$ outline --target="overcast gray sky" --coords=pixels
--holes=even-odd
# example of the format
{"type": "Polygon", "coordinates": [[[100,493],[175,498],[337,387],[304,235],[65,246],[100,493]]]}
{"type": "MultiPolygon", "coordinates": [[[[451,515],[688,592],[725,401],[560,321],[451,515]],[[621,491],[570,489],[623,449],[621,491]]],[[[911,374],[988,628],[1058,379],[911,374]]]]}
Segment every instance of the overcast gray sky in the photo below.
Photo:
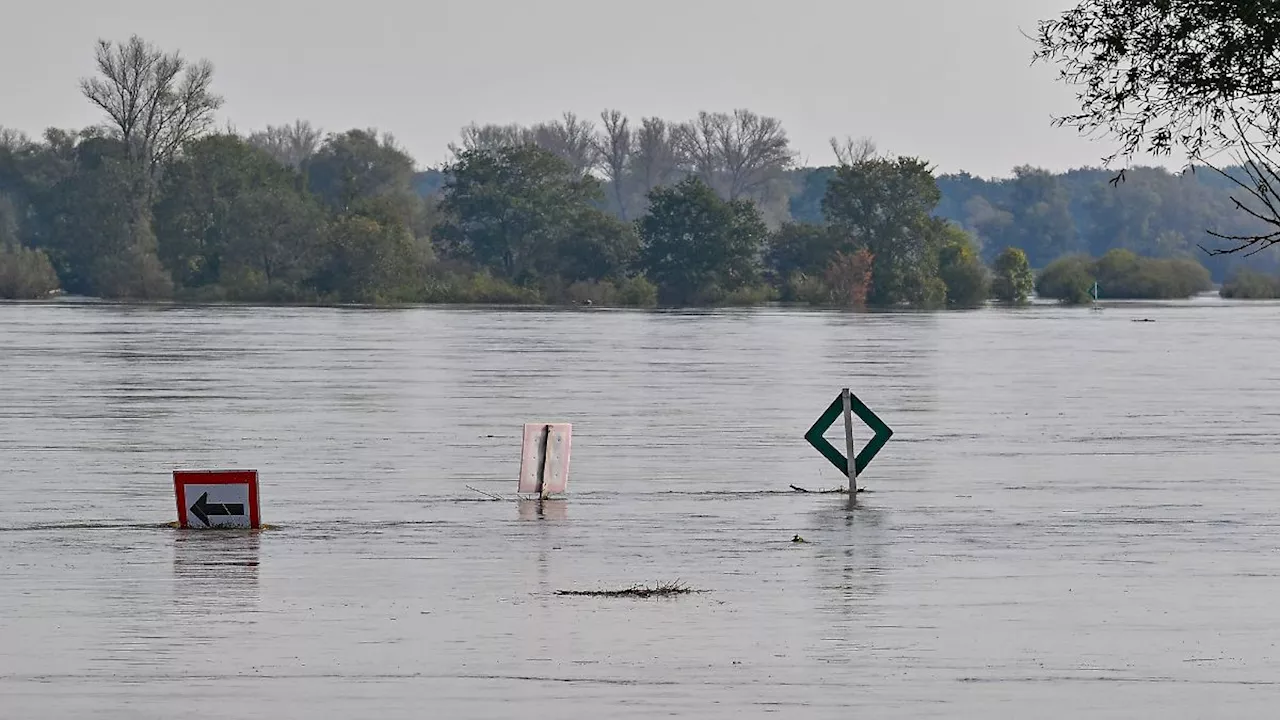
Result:
{"type": "Polygon", "coordinates": [[[883,151],[926,157],[942,170],[1006,176],[1014,165],[1029,164],[1055,169],[1098,164],[1108,147],[1051,125],[1051,116],[1073,110],[1072,91],[1056,83],[1051,67],[1029,65],[1033,45],[1021,33],[1074,3],[1070,0],[659,0],[623,3],[606,0],[364,0],[357,2],[274,0],[123,0],[62,0],[58,2],[16,2],[6,9],[0,52],[0,124],[38,134],[45,126],[80,127],[100,119],[78,92],[77,79],[92,72],[92,47],[96,38],[124,39],[134,32],[163,47],[214,61],[216,90],[226,98],[221,118],[243,132],[304,117],[327,131],[373,126],[393,133],[424,167],[442,163],[460,127],[472,121],[533,123],[569,110],[594,117],[605,107],[681,121],[705,110],[745,108],[780,118],[807,165],[831,162],[827,139],[833,135],[871,136],[883,151]]]}

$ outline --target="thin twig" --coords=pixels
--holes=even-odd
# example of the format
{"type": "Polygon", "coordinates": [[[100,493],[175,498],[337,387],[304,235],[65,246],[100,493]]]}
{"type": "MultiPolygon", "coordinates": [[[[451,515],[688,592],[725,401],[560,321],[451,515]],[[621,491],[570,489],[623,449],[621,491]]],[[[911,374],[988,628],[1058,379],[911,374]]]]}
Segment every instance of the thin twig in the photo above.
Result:
{"type": "Polygon", "coordinates": [[[467,489],[471,490],[479,494],[484,495],[494,500],[506,500],[506,498],[478,489],[467,484],[467,489]]]}

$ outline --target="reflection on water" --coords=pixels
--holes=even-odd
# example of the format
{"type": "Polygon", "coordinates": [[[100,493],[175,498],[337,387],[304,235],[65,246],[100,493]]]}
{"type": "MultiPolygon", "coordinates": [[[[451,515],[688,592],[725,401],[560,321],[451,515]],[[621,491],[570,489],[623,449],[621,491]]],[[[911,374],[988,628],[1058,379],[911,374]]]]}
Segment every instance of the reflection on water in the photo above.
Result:
{"type": "Polygon", "coordinates": [[[172,530],[173,600],[185,612],[247,612],[255,609],[259,599],[260,544],[262,531],[234,530],[212,531],[172,530]]]}
{"type": "Polygon", "coordinates": [[[520,520],[541,520],[562,521],[568,518],[568,501],[561,499],[555,499],[543,500],[522,498],[517,501],[520,520]]]}
{"type": "Polygon", "coordinates": [[[861,315],[773,310],[661,313],[409,309],[400,311],[0,304],[0,499],[0,718],[89,716],[123,720],[171,715],[177,709],[256,717],[509,717],[513,701],[536,716],[850,717],[981,717],[1000,707],[1011,717],[1088,718],[1135,706],[1158,716],[1266,716],[1276,662],[1272,603],[1280,588],[1274,523],[1280,383],[1264,359],[1280,355],[1280,306],[1214,303],[1128,309],[861,315]],[[849,386],[896,430],[861,482],[871,489],[854,508],[838,495],[787,493],[788,485],[828,489],[845,483],[801,437],[842,386],[849,386]],[[171,472],[176,467],[253,467],[261,472],[265,532],[175,532],[171,472]],[[467,485],[507,498],[516,492],[521,425],[536,418],[574,422],[574,474],[567,500],[480,501],[467,485]],[[557,590],[610,589],[677,579],[705,592],[665,601],[563,596],[557,590]],[[1130,324],[1135,311],[1157,323],[1130,324]]]}

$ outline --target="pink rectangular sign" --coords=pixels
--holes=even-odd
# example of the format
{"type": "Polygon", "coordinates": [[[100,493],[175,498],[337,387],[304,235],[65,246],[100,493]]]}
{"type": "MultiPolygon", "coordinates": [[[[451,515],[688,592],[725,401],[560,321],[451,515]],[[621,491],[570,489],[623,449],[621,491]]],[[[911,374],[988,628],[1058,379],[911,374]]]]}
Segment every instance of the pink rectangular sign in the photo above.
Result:
{"type": "Polygon", "coordinates": [[[537,494],[543,497],[567,492],[571,442],[571,423],[530,423],[524,425],[521,465],[518,492],[522,494],[537,494]]]}

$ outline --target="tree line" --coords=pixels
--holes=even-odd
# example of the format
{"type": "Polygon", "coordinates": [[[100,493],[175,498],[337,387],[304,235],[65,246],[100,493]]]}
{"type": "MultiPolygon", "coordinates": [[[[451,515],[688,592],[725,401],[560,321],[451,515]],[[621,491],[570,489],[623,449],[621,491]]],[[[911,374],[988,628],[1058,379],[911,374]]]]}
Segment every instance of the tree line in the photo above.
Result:
{"type": "Polygon", "coordinates": [[[369,128],[327,134],[302,121],[245,134],[215,128],[214,117],[223,100],[213,92],[213,68],[135,38],[96,47],[97,74],[81,82],[81,92],[105,117],[102,125],[77,131],[49,129],[39,141],[0,129],[0,297],[39,297],[53,290],[100,297],[210,301],[404,303],[410,302],[656,304],[749,304],[772,300],[846,306],[970,307],[994,298],[1019,303],[1032,291],[1032,270],[1060,256],[1118,248],[1188,263],[1198,228],[1225,219],[1226,189],[1154,169],[1124,188],[1108,188],[1103,171],[1078,171],[1061,176],[1022,167],[1008,181],[936,175],[924,159],[880,154],[868,141],[831,142],[839,163],[825,168],[800,168],[781,122],[746,110],[700,113],[690,121],[633,120],[613,110],[592,121],[571,114],[537,125],[472,125],[464,128],[446,166],[422,172],[393,137],[369,128]]]}

